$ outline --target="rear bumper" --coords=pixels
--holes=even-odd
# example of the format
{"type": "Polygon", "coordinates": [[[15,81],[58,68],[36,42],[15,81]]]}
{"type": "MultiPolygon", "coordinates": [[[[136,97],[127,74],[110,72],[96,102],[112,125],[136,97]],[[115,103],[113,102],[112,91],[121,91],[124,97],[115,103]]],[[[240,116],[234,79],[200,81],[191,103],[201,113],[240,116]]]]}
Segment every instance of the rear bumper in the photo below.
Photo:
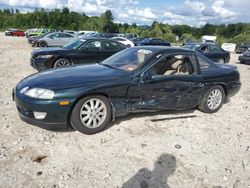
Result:
{"type": "Polygon", "coordinates": [[[232,82],[229,84],[228,85],[228,96],[231,97],[237,94],[239,91],[241,87],[241,82],[239,81],[235,81],[237,82],[232,82]]]}

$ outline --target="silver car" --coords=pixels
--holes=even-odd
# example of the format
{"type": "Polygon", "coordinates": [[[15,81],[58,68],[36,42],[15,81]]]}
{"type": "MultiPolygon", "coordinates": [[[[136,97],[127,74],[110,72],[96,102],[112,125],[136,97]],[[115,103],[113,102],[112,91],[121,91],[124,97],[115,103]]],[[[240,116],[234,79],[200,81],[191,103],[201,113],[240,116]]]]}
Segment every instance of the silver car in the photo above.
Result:
{"type": "Polygon", "coordinates": [[[37,45],[41,47],[54,46],[64,46],[64,45],[69,43],[73,41],[75,39],[73,35],[68,33],[59,32],[55,32],[44,36],[43,38],[39,39],[37,43],[39,44],[37,45]]]}

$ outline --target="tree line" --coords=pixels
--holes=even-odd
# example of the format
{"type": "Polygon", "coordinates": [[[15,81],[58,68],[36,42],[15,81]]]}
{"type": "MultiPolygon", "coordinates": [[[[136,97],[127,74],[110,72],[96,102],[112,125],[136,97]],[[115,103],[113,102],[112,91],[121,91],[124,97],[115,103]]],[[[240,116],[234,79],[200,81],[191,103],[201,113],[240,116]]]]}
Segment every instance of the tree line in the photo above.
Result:
{"type": "Polygon", "coordinates": [[[68,8],[48,10],[36,8],[33,12],[22,13],[17,9],[4,9],[0,10],[0,29],[15,28],[23,29],[34,28],[51,28],[61,30],[65,29],[78,31],[81,30],[88,30],[109,33],[135,33],[142,37],[158,37],[169,41],[170,42],[182,42],[186,40],[193,40],[195,41],[200,39],[202,35],[216,35],[219,43],[228,42],[240,43],[245,42],[250,42],[250,24],[246,23],[240,23],[224,25],[225,24],[219,25],[207,24],[199,28],[186,25],[170,25],[161,23],[154,21],[151,26],[140,26],[135,24],[129,24],[125,23],[123,24],[114,22],[114,18],[112,12],[108,10],[99,16],[88,16],[84,13],[81,14],[70,10],[68,8]],[[177,41],[175,36],[179,36],[179,40],[177,41]]]}

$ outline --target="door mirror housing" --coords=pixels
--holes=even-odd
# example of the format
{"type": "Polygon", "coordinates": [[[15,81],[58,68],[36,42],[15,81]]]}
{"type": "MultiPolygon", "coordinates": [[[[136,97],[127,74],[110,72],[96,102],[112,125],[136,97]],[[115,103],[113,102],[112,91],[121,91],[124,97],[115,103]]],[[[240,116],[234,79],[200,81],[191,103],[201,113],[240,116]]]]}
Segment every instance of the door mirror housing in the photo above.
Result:
{"type": "Polygon", "coordinates": [[[140,83],[142,83],[154,80],[154,77],[156,77],[148,72],[145,72],[141,74],[140,77],[140,83]]]}

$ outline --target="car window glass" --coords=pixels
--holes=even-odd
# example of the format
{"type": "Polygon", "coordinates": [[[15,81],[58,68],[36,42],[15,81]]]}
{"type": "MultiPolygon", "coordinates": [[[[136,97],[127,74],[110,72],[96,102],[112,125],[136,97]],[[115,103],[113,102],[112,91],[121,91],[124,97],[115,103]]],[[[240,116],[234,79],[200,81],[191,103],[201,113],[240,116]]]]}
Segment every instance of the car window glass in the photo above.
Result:
{"type": "Polygon", "coordinates": [[[60,36],[62,38],[71,38],[74,37],[70,35],[65,33],[61,33],[60,36]]]}
{"type": "Polygon", "coordinates": [[[101,48],[101,42],[99,41],[92,41],[90,42],[85,45],[85,48],[94,49],[94,48],[99,49],[101,48]]]}
{"type": "Polygon", "coordinates": [[[157,62],[154,66],[150,68],[149,72],[153,75],[167,76],[176,75],[190,75],[195,73],[195,71],[193,65],[193,57],[192,59],[190,55],[186,55],[179,54],[175,55],[172,55],[164,57],[157,62]]]}
{"type": "Polygon", "coordinates": [[[212,52],[221,51],[219,47],[215,45],[210,45],[210,51],[212,52]]]}
{"type": "Polygon", "coordinates": [[[113,42],[104,42],[104,49],[107,50],[119,50],[119,47],[117,43],[113,42]]]}
{"type": "Polygon", "coordinates": [[[205,52],[209,52],[209,47],[206,45],[205,45],[201,47],[200,50],[200,51],[205,52]]]}
{"type": "Polygon", "coordinates": [[[214,66],[210,63],[209,62],[209,61],[203,57],[199,55],[197,56],[201,71],[202,70],[211,68],[214,66]]]}
{"type": "Polygon", "coordinates": [[[127,49],[122,51],[118,53],[103,61],[102,64],[107,65],[121,69],[128,72],[131,72],[135,70],[141,66],[152,57],[152,51],[145,49],[129,48],[127,49]]]}

